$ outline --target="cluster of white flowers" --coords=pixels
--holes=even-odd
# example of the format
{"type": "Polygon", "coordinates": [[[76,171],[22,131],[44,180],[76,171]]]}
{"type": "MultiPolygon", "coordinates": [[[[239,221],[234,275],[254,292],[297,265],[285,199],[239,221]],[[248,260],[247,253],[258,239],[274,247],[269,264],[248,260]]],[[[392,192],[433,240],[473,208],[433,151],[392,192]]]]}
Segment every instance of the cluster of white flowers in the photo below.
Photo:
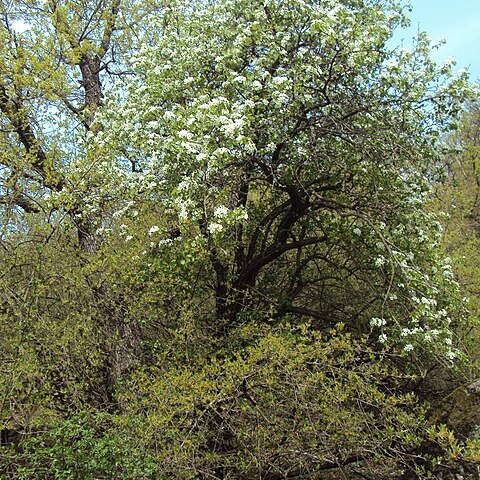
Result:
{"type": "Polygon", "coordinates": [[[385,326],[387,322],[386,321],[384,318],[377,318],[375,317],[371,319],[370,322],[371,327],[381,327],[385,326]]]}
{"type": "Polygon", "coordinates": [[[161,247],[167,245],[171,245],[169,244],[173,243],[173,239],[169,238],[165,238],[167,239],[161,239],[158,243],[158,247],[161,247]]]}
{"type": "Polygon", "coordinates": [[[217,222],[213,222],[208,225],[208,230],[213,236],[217,235],[222,232],[224,228],[223,225],[217,222]]]}
{"type": "Polygon", "coordinates": [[[219,205],[214,211],[214,216],[217,218],[225,218],[227,217],[229,213],[229,209],[225,206],[223,205],[219,205]]]}
{"type": "Polygon", "coordinates": [[[453,360],[457,357],[457,353],[454,351],[450,349],[448,349],[446,353],[446,355],[449,360],[453,360]]]}
{"type": "Polygon", "coordinates": [[[246,123],[246,117],[234,118],[229,118],[225,116],[221,116],[219,120],[221,124],[220,130],[228,137],[234,138],[238,138],[238,136],[242,134],[244,127],[246,123]]]}
{"type": "MultiPolygon", "coordinates": [[[[190,198],[186,198],[190,190],[184,191],[186,192],[180,191],[181,194],[173,197],[171,203],[173,207],[177,212],[178,216],[180,220],[184,221],[188,219],[193,219],[198,218],[201,214],[194,200],[190,198]]],[[[189,184],[186,188],[190,188],[191,185],[195,185],[195,182],[189,184]]]]}
{"type": "Polygon", "coordinates": [[[263,87],[262,83],[259,82],[261,81],[255,80],[252,84],[252,88],[255,90],[261,90],[263,87]]]}

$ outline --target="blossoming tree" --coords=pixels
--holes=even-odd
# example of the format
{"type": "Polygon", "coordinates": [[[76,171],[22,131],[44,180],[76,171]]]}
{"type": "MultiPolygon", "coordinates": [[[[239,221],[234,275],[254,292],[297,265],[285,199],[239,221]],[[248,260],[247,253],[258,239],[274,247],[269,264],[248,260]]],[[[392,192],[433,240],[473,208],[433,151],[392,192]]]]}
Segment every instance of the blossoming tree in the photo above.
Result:
{"type": "Polygon", "coordinates": [[[437,66],[429,58],[429,39],[421,33],[412,51],[387,46],[394,28],[406,20],[396,2],[231,1],[170,6],[165,10],[159,44],[142,48],[131,60],[137,74],[120,109],[107,109],[105,121],[110,131],[102,140],[120,148],[139,169],[134,190],[161,202],[167,216],[179,226],[183,242],[203,252],[210,262],[216,318],[221,329],[240,325],[243,313],[262,310],[264,317],[308,319],[319,328],[328,328],[342,321],[354,332],[373,330],[379,343],[401,338],[407,352],[418,342],[442,343],[451,359],[455,356],[449,332],[449,291],[452,278],[449,265],[437,254],[438,224],[423,208],[437,170],[435,144],[442,132],[449,128],[466,90],[465,75],[451,76],[449,63],[437,66]]]}

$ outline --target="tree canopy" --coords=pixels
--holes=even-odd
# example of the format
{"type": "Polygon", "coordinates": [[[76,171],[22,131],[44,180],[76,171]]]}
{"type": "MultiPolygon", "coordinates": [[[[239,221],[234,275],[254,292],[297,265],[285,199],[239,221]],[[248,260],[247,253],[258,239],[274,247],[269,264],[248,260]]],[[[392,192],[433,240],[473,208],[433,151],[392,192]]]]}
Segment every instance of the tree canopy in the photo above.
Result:
{"type": "Polygon", "coordinates": [[[139,172],[126,183],[133,186],[133,194],[156,199],[187,242],[210,260],[217,318],[234,327],[241,313],[264,306],[265,312],[313,319],[322,326],[330,327],[341,321],[360,333],[377,326],[384,340],[390,332],[410,338],[439,335],[439,326],[449,344],[446,288],[449,281],[449,267],[438,257],[436,227],[422,207],[429,190],[429,180],[436,175],[439,166],[435,141],[448,128],[466,88],[464,77],[447,78],[448,67],[437,67],[428,57],[428,40],[421,34],[413,51],[387,49],[386,44],[394,27],[405,20],[394,4],[373,2],[272,2],[232,2],[172,8],[165,12],[161,39],[152,47],[145,47],[132,57],[132,66],[137,73],[122,107],[105,110],[109,130],[97,140],[101,147],[108,144],[117,157],[130,160],[139,172]]]}

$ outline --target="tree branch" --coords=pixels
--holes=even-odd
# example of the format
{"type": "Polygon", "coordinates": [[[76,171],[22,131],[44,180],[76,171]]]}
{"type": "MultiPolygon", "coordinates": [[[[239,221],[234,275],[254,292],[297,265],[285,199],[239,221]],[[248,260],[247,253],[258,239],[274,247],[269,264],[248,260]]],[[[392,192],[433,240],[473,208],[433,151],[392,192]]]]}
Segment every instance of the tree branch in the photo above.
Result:
{"type": "Polygon", "coordinates": [[[53,189],[59,192],[63,187],[64,183],[49,166],[47,156],[43,149],[42,149],[30,124],[21,101],[10,98],[4,85],[0,83],[0,110],[7,118],[17,134],[20,141],[26,150],[27,156],[33,168],[41,177],[45,186],[53,189]]]}
{"type": "Polygon", "coordinates": [[[15,195],[0,195],[0,204],[3,205],[16,206],[21,208],[27,213],[37,213],[41,211],[41,210],[38,204],[28,197],[24,195],[19,194],[15,195]]]}
{"type": "Polygon", "coordinates": [[[109,48],[112,35],[116,28],[116,21],[119,10],[120,4],[120,0],[114,0],[111,5],[111,7],[106,23],[104,30],[103,35],[98,54],[100,58],[104,57],[109,48]]]}
{"type": "Polygon", "coordinates": [[[312,237],[301,240],[288,243],[276,244],[268,248],[262,253],[252,258],[250,262],[240,271],[237,278],[232,285],[236,288],[241,288],[248,285],[252,285],[254,280],[260,269],[272,262],[288,251],[300,248],[305,246],[318,244],[327,241],[326,235],[321,237],[312,237]]]}

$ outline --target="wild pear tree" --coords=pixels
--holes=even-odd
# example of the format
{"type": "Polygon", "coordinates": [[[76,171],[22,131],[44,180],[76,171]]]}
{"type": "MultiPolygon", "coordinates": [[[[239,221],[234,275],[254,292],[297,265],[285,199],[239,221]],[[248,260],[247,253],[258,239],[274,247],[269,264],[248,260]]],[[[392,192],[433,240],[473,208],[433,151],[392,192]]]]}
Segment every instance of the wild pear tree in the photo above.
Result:
{"type": "Polygon", "coordinates": [[[465,74],[452,75],[449,63],[438,66],[429,59],[430,44],[427,35],[420,34],[411,50],[387,47],[394,28],[406,22],[400,6],[392,1],[228,1],[170,6],[165,15],[163,34],[157,45],[144,47],[130,60],[136,75],[120,108],[114,108],[113,99],[102,120],[109,128],[99,145],[120,145],[115,154],[136,164],[138,171],[130,185],[137,198],[157,199],[170,221],[178,225],[182,241],[210,260],[210,294],[215,304],[215,319],[220,330],[237,327],[249,313],[261,311],[264,317],[308,319],[320,329],[342,322],[356,332],[374,331],[377,342],[388,343],[391,337],[400,338],[407,353],[419,341],[440,343],[450,358],[454,357],[449,330],[449,294],[454,284],[449,265],[443,261],[436,248],[440,231],[435,219],[424,210],[432,180],[438,171],[436,142],[453,120],[467,89],[465,74]]]}

